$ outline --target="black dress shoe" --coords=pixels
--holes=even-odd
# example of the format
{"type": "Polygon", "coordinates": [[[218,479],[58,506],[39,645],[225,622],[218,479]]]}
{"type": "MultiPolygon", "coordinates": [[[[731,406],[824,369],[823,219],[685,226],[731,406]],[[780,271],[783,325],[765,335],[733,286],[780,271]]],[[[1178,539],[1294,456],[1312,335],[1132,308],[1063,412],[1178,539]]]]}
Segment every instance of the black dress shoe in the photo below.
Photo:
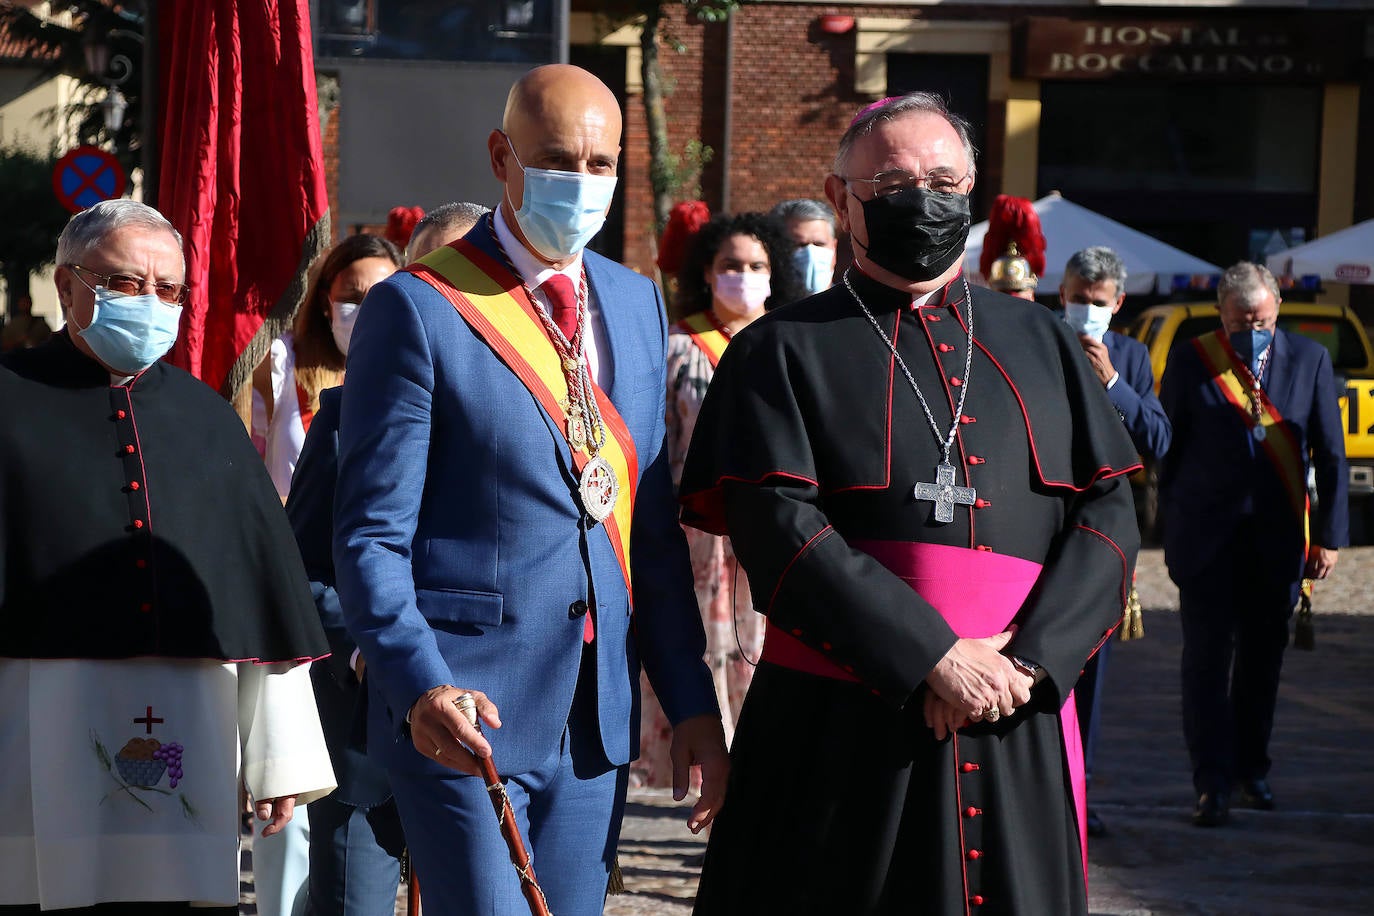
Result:
{"type": "Polygon", "coordinates": [[[1240,801],[1242,805],[1259,810],[1273,810],[1275,806],[1273,793],[1265,779],[1242,780],[1240,788],[1240,801]]]}
{"type": "Polygon", "coordinates": [[[1225,824],[1229,816],[1229,799],[1224,793],[1210,792],[1200,795],[1193,816],[1193,822],[1195,826],[1206,827],[1215,827],[1225,824]]]}
{"type": "Polygon", "coordinates": [[[1105,835],[1107,831],[1104,823],[1095,810],[1088,806],[1085,825],[1087,834],[1092,837],[1100,837],[1105,835]]]}

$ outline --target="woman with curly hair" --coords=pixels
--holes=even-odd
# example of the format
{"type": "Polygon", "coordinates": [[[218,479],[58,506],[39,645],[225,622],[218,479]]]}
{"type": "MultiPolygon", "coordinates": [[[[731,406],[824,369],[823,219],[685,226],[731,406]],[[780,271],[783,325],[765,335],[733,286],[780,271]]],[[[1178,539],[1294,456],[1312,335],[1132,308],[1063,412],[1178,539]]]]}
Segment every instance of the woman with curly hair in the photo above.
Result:
{"type": "MultiPolygon", "coordinates": [[[[675,485],[679,480],[697,415],[718,360],[732,336],[768,310],[802,297],[807,292],[792,252],[795,247],[781,222],[760,212],[716,216],[696,233],[677,276],[675,314],[686,316],[670,330],[667,358],[667,452],[675,485]]],[[[731,735],[762,644],[763,617],[752,610],[748,586],[727,539],[686,528],[692,561],[695,589],[707,636],[707,661],[713,673],[727,741],[731,735]]],[[[642,682],[641,755],[633,770],[640,785],[672,786],[672,770],[668,755],[671,729],[645,678],[642,682]]]]}

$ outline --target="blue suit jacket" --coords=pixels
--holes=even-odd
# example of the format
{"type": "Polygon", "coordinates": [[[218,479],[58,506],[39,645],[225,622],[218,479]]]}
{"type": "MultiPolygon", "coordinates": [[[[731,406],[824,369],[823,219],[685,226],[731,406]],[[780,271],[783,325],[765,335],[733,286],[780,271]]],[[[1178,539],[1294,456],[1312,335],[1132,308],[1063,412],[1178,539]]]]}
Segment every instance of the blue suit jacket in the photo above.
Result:
{"type": "Polygon", "coordinates": [[[1107,393],[1123,422],[1138,453],[1143,456],[1160,459],[1169,448],[1171,433],[1169,420],[1154,390],[1154,380],[1147,347],[1139,341],[1113,331],[1107,331],[1103,341],[1111,361],[1120,377],[1107,393]]]}
{"type": "MultiPolygon", "coordinates": [[[[1263,532],[1253,572],[1296,583],[1304,565],[1302,525],[1294,513],[1275,467],[1248,432],[1242,417],[1221,395],[1192,343],[1174,348],[1161,383],[1161,401],[1173,425],[1173,443],[1161,466],[1161,495],[1164,514],[1164,543],[1167,566],[1176,582],[1205,572],[1218,550],[1242,521],[1263,532]]],[[[1326,548],[1338,548],[1347,544],[1347,477],[1343,434],[1330,357],[1320,344],[1281,330],[1276,333],[1264,388],[1288,427],[1297,437],[1303,457],[1315,471],[1317,502],[1311,513],[1311,541],[1326,548]]]]}
{"type": "MultiPolygon", "coordinates": [[[[718,710],[711,679],[703,660],[705,642],[664,448],[666,317],[654,283],[589,251],[583,255],[590,291],[600,312],[613,378],[604,386],[633,435],[641,473],[632,526],[633,607],[604,526],[584,527],[570,451],[560,429],[513,373],[430,285],[406,272],[398,273],[369,291],[352,340],[343,397],[336,504],[335,561],[344,617],[366,660],[375,696],[368,747],[392,768],[449,773],[402,741],[404,714],[426,690],[446,683],[483,690],[498,705],[504,727],[487,731],[499,767],[510,774],[532,770],[556,750],[569,716],[583,648],[583,622],[570,608],[581,600],[595,607],[596,712],[603,749],[613,765],[628,763],[638,750],[638,674],[641,660],[671,722],[718,710]]],[[[501,263],[494,239],[483,221],[466,238],[501,263]]]]}
{"type": "Polygon", "coordinates": [[[346,629],[337,595],[332,554],[333,526],[333,503],[337,470],[338,435],[341,389],[335,388],[320,392],[320,410],[315,414],[297,461],[285,510],[301,551],[314,599],[333,654],[323,663],[313,664],[311,674],[322,726],[338,783],[334,799],[354,807],[373,807],[386,801],[392,793],[384,768],[366,756],[365,737],[366,692],[359,687],[350,660],[356,645],[346,629]]]}

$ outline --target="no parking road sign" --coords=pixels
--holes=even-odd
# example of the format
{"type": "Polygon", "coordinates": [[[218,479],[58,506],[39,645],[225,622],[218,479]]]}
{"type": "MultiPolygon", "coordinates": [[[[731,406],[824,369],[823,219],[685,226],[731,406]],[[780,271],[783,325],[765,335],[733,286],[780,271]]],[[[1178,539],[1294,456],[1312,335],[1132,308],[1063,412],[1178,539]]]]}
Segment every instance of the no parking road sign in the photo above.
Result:
{"type": "Polygon", "coordinates": [[[101,201],[121,197],[127,186],[127,177],[121,165],[111,153],[93,146],[80,146],[66,153],[56,164],[53,175],[53,188],[59,202],[72,213],[79,212],[101,201]]]}

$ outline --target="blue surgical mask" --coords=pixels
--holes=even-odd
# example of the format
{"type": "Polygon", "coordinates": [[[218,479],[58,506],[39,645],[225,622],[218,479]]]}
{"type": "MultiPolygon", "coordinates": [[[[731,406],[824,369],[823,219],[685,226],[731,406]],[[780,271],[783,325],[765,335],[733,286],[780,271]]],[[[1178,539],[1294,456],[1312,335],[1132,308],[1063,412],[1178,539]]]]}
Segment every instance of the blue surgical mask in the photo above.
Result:
{"type": "Polygon", "coordinates": [[[1110,326],[1113,310],[1112,306],[1099,306],[1088,303],[1064,303],[1063,320],[1078,334],[1089,336],[1096,340],[1101,341],[1110,326]]]}
{"type": "Polygon", "coordinates": [[[1229,339],[1233,348],[1240,357],[1246,360],[1253,372],[1257,372],[1259,360],[1273,340],[1274,332],[1270,329],[1252,329],[1246,331],[1242,331],[1229,335],[1229,339]]]}
{"type": "Polygon", "coordinates": [[[814,294],[829,288],[832,284],[835,261],[835,253],[829,248],[821,245],[807,244],[797,248],[793,256],[804,280],[808,293],[814,294]]]}
{"type": "Polygon", "coordinates": [[[525,238],[536,251],[549,261],[567,260],[580,252],[602,227],[617,184],[615,176],[601,176],[575,172],[524,167],[510,144],[511,154],[524,173],[523,202],[514,215],[525,238]]]}
{"type": "Polygon", "coordinates": [[[163,302],[154,294],[122,295],[101,287],[95,287],[95,301],[91,321],[85,329],[78,328],[77,333],[88,345],[97,358],[112,370],[133,376],[144,370],[169,350],[177,339],[182,306],[163,302]]]}

